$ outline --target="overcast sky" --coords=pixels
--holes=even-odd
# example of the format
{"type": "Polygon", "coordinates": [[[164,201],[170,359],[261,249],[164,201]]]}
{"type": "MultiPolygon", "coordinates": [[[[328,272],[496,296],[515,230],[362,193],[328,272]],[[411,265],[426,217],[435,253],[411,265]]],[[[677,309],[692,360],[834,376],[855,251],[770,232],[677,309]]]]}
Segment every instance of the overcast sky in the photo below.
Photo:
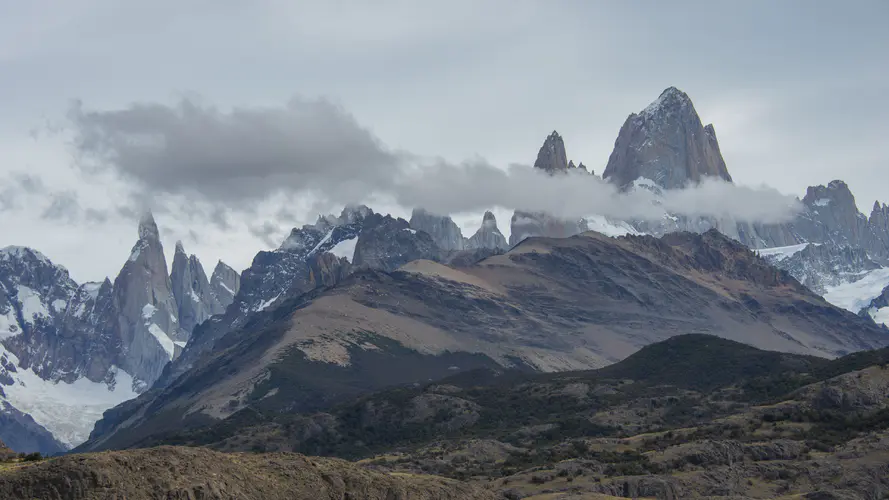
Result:
{"type": "MultiPolygon", "coordinates": [[[[135,217],[140,206],[153,206],[168,253],[178,238],[210,268],[220,258],[243,270],[258,250],[276,245],[291,227],[309,222],[341,201],[276,189],[283,182],[302,182],[318,194],[342,181],[341,199],[369,185],[386,183],[378,169],[419,155],[455,165],[468,161],[505,169],[510,164],[531,164],[544,138],[555,128],[564,136],[569,158],[601,173],[627,114],[641,110],[671,84],[689,93],[704,123],[713,123],[731,175],[741,185],[767,184],[783,193],[803,196],[806,186],[846,179],[867,214],[876,199],[889,203],[889,29],[889,4],[885,1],[610,2],[509,0],[425,2],[170,1],[73,0],[68,2],[0,0],[0,243],[33,246],[68,268],[78,281],[115,275],[136,239],[135,217]],[[140,156],[109,141],[110,129],[138,132],[162,129],[192,139],[176,159],[140,156]],[[308,171],[295,178],[269,167],[277,155],[254,155],[252,151],[276,151],[293,136],[306,137],[306,144],[287,148],[287,154],[310,155],[319,170],[346,163],[367,166],[331,176],[308,171]],[[259,158],[250,175],[191,167],[195,158],[233,165],[259,158]],[[326,136],[344,140],[350,148],[315,148],[326,136]],[[111,156],[118,168],[103,168],[111,156]]],[[[468,236],[481,223],[479,217],[458,217],[468,236]]],[[[500,228],[508,231],[508,211],[497,211],[500,228]]],[[[390,200],[381,200],[379,208],[397,211],[390,200]]]]}

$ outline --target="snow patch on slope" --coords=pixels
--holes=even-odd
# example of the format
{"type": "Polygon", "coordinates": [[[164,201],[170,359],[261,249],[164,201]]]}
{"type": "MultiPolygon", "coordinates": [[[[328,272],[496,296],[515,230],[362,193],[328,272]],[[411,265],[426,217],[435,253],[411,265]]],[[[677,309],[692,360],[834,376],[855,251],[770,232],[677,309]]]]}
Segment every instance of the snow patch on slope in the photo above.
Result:
{"type": "Polygon", "coordinates": [[[884,307],[876,310],[872,309],[870,312],[871,317],[879,324],[889,326],[889,307],[884,307]]]}
{"type": "Polygon", "coordinates": [[[589,230],[598,232],[611,237],[630,235],[637,235],[641,234],[628,224],[624,222],[609,221],[606,217],[598,215],[593,215],[585,218],[589,230]]]}
{"type": "MultiPolygon", "coordinates": [[[[10,307],[8,313],[0,315],[0,340],[2,340],[13,337],[22,331],[18,323],[14,309],[10,307]]],[[[0,353],[2,353],[1,349],[0,353]]]]}
{"type": "Polygon", "coordinates": [[[780,262],[798,253],[806,248],[810,243],[804,243],[802,244],[780,247],[776,247],[761,249],[757,249],[756,252],[763,257],[771,257],[771,260],[775,262],[780,262]]]}
{"type": "Polygon", "coordinates": [[[17,299],[21,304],[22,315],[25,320],[33,321],[36,317],[41,316],[48,317],[49,313],[39,294],[27,286],[18,285],[17,299]]]}
{"type": "Polygon", "coordinates": [[[824,297],[829,303],[856,313],[870,305],[874,298],[878,297],[889,283],[889,268],[883,268],[868,272],[862,279],[849,283],[843,284],[833,287],[828,287],[824,297]]]}
{"type": "Polygon", "coordinates": [[[146,320],[150,320],[153,316],[157,308],[152,304],[146,304],[142,309],[142,318],[146,320]]]}
{"type": "Polygon", "coordinates": [[[329,250],[329,252],[339,258],[346,258],[351,263],[354,259],[355,248],[356,248],[358,237],[355,237],[341,241],[329,250]]]}
{"type": "Polygon", "coordinates": [[[271,299],[264,301],[257,306],[256,311],[257,312],[261,311],[265,309],[275,302],[280,296],[282,294],[278,294],[278,295],[271,299]]]}
{"type": "Polygon", "coordinates": [[[331,238],[333,234],[333,229],[330,229],[324,237],[309,253],[309,255],[311,255],[317,252],[321,247],[323,245],[328,242],[331,238]]]}
{"type": "Polygon", "coordinates": [[[158,342],[165,351],[170,359],[171,360],[173,359],[175,351],[175,342],[157,325],[153,323],[148,326],[149,332],[158,342]]]}

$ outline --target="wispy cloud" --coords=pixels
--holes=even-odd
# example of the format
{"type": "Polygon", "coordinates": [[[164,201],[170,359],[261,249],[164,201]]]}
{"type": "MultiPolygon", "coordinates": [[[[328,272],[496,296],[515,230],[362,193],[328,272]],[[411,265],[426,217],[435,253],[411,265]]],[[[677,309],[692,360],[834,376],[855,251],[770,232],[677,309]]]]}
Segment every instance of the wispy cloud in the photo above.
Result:
{"type": "MultiPolygon", "coordinates": [[[[688,216],[710,216],[750,222],[778,222],[790,219],[799,208],[794,199],[767,188],[752,188],[717,182],[707,182],[658,197],[645,190],[625,193],[595,176],[579,174],[550,176],[522,164],[500,169],[480,159],[457,164],[389,149],[345,110],[324,100],[294,99],[282,107],[240,108],[225,111],[186,100],[172,106],[155,103],[134,105],[125,109],[109,111],[86,110],[81,104],[71,110],[78,155],[86,171],[112,171],[151,194],[188,196],[213,206],[210,219],[220,227],[227,226],[226,210],[249,210],[257,204],[276,195],[311,196],[326,203],[345,205],[383,196],[406,208],[420,206],[439,213],[477,212],[494,206],[547,212],[557,216],[576,218],[596,214],[625,219],[660,219],[666,212],[688,216]]],[[[256,226],[250,232],[266,240],[272,232],[270,227],[256,226]]]]}

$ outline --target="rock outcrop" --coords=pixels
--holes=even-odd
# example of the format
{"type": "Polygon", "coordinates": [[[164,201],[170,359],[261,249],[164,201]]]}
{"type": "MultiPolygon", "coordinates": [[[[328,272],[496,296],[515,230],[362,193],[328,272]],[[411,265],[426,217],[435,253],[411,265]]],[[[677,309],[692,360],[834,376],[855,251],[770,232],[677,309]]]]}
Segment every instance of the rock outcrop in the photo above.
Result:
{"type": "Polygon", "coordinates": [[[496,218],[492,212],[488,211],[484,214],[481,226],[472,237],[467,240],[466,245],[466,249],[477,249],[481,248],[492,249],[508,249],[509,246],[505,237],[498,229],[496,218]]]}
{"type": "Polygon", "coordinates": [[[363,267],[377,269],[385,271],[393,271],[399,267],[411,261],[419,259],[439,259],[442,251],[436,244],[432,236],[424,232],[413,229],[404,219],[391,219],[363,231],[357,242],[353,264],[359,268],[363,267]]]}
{"type": "Polygon", "coordinates": [[[824,294],[828,287],[834,287],[841,284],[853,282],[861,278],[864,273],[881,268],[879,264],[870,259],[866,251],[858,247],[842,246],[831,243],[824,244],[810,244],[790,255],[779,254],[764,256],[767,260],[777,267],[787,271],[801,283],[818,294],[824,294]]]}
{"type": "Polygon", "coordinates": [[[291,453],[251,454],[241,453],[227,454],[199,448],[161,447],[149,449],[67,456],[46,461],[27,467],[15,467],[0,471],[0,497],[10,500],[55,499],[83,499],[108,500],[122,498],[133,500],[173,499],[260,500],[330,500],[353,499],[380,500],[495,500],[495,494],[491,491],[456,481],[433,476],[411,475],[396,475],[370,470],[339,459],[309,457],[291,453]]]}
{"type": "Polygon", "coordinates": [[[703,125],[688,95],[674,87],[670,87],[661,94],[659,98],[639,113],[630,115],[621,129],[603,175],[604,179],[609,180],[621,187],[626,187],[639,178],[649,179],[664,189],[673,189],[699,182],[709,176],[732,182],[721,154],[713,125],[703,125]]]}
{"type": "Polygon", "coordinates": [[[172,292],[178,311],[179,328],[187,335],[191,333],[195,326],[209,319],[212,315],[224,312],[224,308],[216,299],[209,281],[199,260],[195,255],[187,255],[181,242],[177,242],[170,276],[172,292]]]}
{"type": "Polygon", "coordinates": [[[277,250],[259,252],[248,269],[240,276],[240,286],[231,306],[224,313],[205,323],[196,329],[183,353],[164,375],[159,384],[165,385],[190,368],[203,353],[212,348],[215,342],[227,333],[244,325],[253,314],[276,306],[282,302],[320,287],[328,287],[338,283],[358,268],[371,268],[391,271],[414,259],[439,259],[442,252],[428,233],[411,228],[407,221],[376,213],[365,206],[348,206],[337,216],[329,215],[318,218],[317,222],[294,229],[277,250]]]}
{"type": "MultiPolygon", "coordinates": [[[[508,245],[513,246],[525,239],[534,236],[554,237],[559,238],[568,237],[588,230],[585,220],[573,221],[561,219],[542,212],[533,212],[521,210],[515,210],[510,222],[510,234],[508,245]]],[[[568,162],[563,138],[559,135],[557,131],[553,131],[545,140],[539,151],[534,167],[542,170],[551,175],[560,175],[579,168],[568,162]]]]}
{"type": "Polygon", "coordinates": [[[40,252],[25,247],[8,247],[0,251],[0,334],[0,340],[5,348],[17,357],[20,367],[33,370],[40,378],[47,380],[71,382],[85,374],[92,375],[94,381],[100,381],[105,377],[107,366],[102,359],[93,359],[86,351],[97,349],[91,335],[73,336],[63,327],[66,322],[76,331],[81,327],[88,330],[92,325],[84,316],[88,303],[95,300],[89,293],[84,293],[70,277],[66,268],[54,264],[40,252]],[[72,297],[80,302],[73,305],[85,308],[68,311],[72,297]],[[75,348],[83,342],[88,348],[84,350],[75,348]]]}
{"type": "Polygon", "coordinates": [[[217,303],[221,306],[223,311],[232,303],[240,288],[240,276],[238,272],[220,260],[217,264],[210,279],[210,285],[211,291],[217,303]]]}
{"type": "Polygon", "coordinates": [[[875,203],[868,221],[871,227],[871,229],[876,238],[881,241],[889,242],[889,206],[878,201],[875,203]]]}
{"type": "Polygon", "coordinates": [[[463,250],[465,246],[465,242],[461,231],[459,227],[449,216],[441,216],[433,214],[423,209],[413,209],[409,223],[411,228],[424,232],[430,235],[438,247],[445,251],[456,251],[463,250]]]}
{"type": "MultiPolygon", "coordinates": [[[[551,174],[566,172],[569,167],[569,163],[567,157],[563,138],[554,130],[545,140],[539,151],[533,167],[546,171],[551,174]]],[[[570,167],[575,167],[572,162],[570,167]]]]}
{"type": "Polygon", "coordinates": [[[105,409],[133,396],[131,378],[124,370],[124,345],[117,329],[117,310],[110,281],[77,285],[69,276],[66,270],[35,250],[21,247],[8,247],[0,251],[0,437],[18,451],[27,452],[56,453],[85,440],[92,424],[105,409]]]}

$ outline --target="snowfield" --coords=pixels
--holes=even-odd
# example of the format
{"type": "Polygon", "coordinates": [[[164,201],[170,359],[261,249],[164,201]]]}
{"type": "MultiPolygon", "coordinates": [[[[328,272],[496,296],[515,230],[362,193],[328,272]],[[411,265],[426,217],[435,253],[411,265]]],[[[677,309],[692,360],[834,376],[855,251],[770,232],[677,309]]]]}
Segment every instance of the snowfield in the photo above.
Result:
{"type": "Polygon", "coordinates": [[[775,247],[755,250],[761,257],[771,257],[773,261],[780,262],[798,253],[806,248],[810,243],[803,243],[803,244],[781,247],[775,247]]]}
{"type": "Polygon", "coordinates": [[[871,316],[875,322],[883,324],[889,327],[889,307],[885,307],[880,309],[870,311],[871,316]]]}
{"type": "Polygon", "coordinates": [[[328,252],[339,258],[346,258],[351,264],[354,260],[354,254],[358,238],[357,236],[350,239],[341,241],[332,247],[328,252]]]}
{"type": "Polygon", "coordinates": [[[133,389],[133,377],[121,370],[114,367],[116,384],[112,390],[103,382],[93,382],[85,378],[81,378],[70,384],[62,382],[56,383],[42,379],[30,369],[19,368],[16,356],[0,347],[0,356],[4,355],[18,367],[16,373],[10,373],[14,381],[12,385],[1,386],[6,395],[6,400],[19,411],[29,414],[39,424],[48,430],[58,440],[67,447],[72,448],[86,441],[95,424],[106,410],[138,396],[133,389]]]}
{"type": "Polygon", "coordinates": [[[837,306],[848,310],[857,314],[864,308],[868,307],[873,299],[879,296],[884,288],[889,284],[889,268],[883,268],[868,272],[861,280],[828,288],[824,296],[827,301],[837,306]]]}

